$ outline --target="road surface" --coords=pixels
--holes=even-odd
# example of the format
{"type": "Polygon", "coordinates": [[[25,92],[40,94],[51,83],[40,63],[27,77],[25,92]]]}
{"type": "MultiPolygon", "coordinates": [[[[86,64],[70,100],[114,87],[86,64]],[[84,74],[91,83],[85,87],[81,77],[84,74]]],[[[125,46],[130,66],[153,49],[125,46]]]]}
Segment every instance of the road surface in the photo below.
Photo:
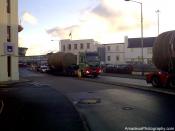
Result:
{"type": "Polygon", "coordinates": [[[24,77],[40,84],[47,85],[61,92],[69,98],[76,107],[83,115],[87,120],[92,131],[119,131],[133,129],[153,129],[157,128],[162,129],[166,128],[170,130],[175,130],[175,106],[174,102],[175,100],[175,96],[166,94],[153,92],[132,88],[120,86],[109,85],[101,83],[97,83],[83,80],[75,78],[69,77],[54,76],[46,74],[39,74],[34,76],[30,75],[23,70],[21,72],[24,77]],[[23,74],[28,74],[26,76],[23,74]]]}

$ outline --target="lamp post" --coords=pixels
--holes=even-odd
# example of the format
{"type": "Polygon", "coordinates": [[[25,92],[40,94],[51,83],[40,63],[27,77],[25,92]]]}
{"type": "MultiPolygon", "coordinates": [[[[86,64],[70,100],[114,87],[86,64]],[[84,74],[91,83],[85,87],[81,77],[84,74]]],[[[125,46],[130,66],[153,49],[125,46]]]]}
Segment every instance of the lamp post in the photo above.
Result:
{"type": "Polygon", "coordinates": [[[144,75],[144,71],[143,66],[144,62],[143,51],[143,15],[142,6],[142,2],[140,2],[132,0],[126,0],[124,1],[129,1],[134,2],[140,4],[141,10],[141,54],[142,68],[142,75],[144,75]]]}
{"type": "Polygon", "coordinates": [[[156,10],[157,15],[157,19],[158,31],[158,36],[159,34],[159,16],[160,10],[156,10]]]}

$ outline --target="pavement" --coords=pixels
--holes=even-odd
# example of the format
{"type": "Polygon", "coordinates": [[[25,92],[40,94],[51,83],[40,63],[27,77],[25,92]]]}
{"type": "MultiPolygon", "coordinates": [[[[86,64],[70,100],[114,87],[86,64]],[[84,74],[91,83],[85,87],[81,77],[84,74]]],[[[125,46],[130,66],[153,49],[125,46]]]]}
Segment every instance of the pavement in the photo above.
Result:
{"type": "Polygon", "coordinates": [[[147,84],[146,81],[143,76],[137,76],[137,78],[132,77],[132,75],[118,74],[114,74],[111,76],[107,73],[107,74],[103,75],[105,74],[100,75],[99,77],[95,79],[89,78],[85,78],[81,79],[83,80],[99,83],[107,84],[111,85],[127,87],[132,88],[143,90],[155,92],[162,93],[166,94],[175,95],[175,89],[170,88],[166,87],[167,88],[157,87],[159,88],[152,87],[152,85],[151,84],[147,84]]]}
{"type": "Polygon", "coordinates": [[[38,83],[29,81],[31,82],[20,82],[1,85],[0,86],[0,130],[3,131],[87,131],[88,129],[85,122],[82,118],[81,116],[72,103],[62,94],[46,85],[42,85],[38,83]]]}

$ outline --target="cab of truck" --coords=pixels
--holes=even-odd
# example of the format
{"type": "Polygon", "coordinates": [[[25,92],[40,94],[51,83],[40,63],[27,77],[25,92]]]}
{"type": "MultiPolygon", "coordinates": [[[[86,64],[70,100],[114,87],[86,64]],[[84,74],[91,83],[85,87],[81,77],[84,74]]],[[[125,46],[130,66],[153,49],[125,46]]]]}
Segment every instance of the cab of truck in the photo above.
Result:
{"type": "Polygon", "coordinates": [[[100,59],[97,52],[83,52],[85,53],[80,53],[79,56],[79,70],[81,70],[82,75],[85,76],[92,76],[96,77],[102,72],[102,68],[100,66],[100,59]]]}

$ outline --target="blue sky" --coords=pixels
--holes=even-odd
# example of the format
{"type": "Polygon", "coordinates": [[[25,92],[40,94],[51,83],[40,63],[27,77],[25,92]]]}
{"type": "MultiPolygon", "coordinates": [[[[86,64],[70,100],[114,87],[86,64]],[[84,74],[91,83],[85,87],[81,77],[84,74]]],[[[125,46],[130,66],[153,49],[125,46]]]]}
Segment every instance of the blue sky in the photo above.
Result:
{"type": "MultiPolygon", "coordinates": [[[[19,33],[19,46],[28,47],[27,55],[35,55],[44,54],[53,51],[55,52],[59,50],[59,46],[58,41],[51,41],[52,39],[57,40],[69,38],[69,33],[72,32],[73,39],[87,39],[92,38],[98,41],[103,44],[105,43],[120,42],[124,42],[124,36],[128,35],[130,37],[140,37],[140,5],[136,3],[132,2],[127,2],[123,0],[19,0],[19,18],[24,29],[23,31],[19,33]]],[[[144,37],[151,37],[157,35],[157,15],[154,10],[160,9],[160,33],[168,30],[173,30],[175,26],[175,20],[170,14],[175,11],[174,6],[175,3],[174,0],[137,0],[143,3],[144,32],[144,37]]]]}

